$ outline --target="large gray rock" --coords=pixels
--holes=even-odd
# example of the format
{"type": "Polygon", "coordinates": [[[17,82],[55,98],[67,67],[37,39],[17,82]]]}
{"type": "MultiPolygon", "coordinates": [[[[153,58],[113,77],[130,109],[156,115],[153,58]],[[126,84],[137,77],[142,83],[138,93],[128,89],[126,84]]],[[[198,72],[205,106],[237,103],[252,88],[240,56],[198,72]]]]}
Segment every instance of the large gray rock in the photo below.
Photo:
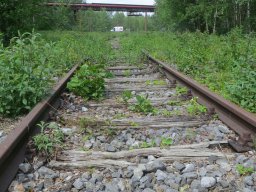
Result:
{"type": "Polygon", "coordinates": [[[113,183],[107,183],[106,186],[105,191],[108,192],[119,192],[119,189],[117,184],[112,182],[113,183]]]}
{"type": "Polygon", "coordinates": [[[74,183],[73,184],[73,185],[76,189],[81,190],[84,186],[84,184],[82,180],[80,179],[82,178],[77,178],[79,179],[76,179],[74,183]]]}
{"type": "Polygon", "coordinates": [[[93,192],[95,188],[95,185],[93,183],[89,182],[84,182],[84,187],[86,188],[86,192],[93,192]]]}
{"type": "Polygon", "coordinates": [[[220,132],[225,134],[230,133],[230,130],[228,129],[229,128],[223,125],[219,125],[217,128],[220,132]]]}
{"type": "Polygon", "coordinates": [[[131,178],[133,175],[133,170],[125,170],[123,174],[123,177],[127,178],[131,178]]]}
{"type": "Polygon", "coordinates": [[[40,168],[42,165],[43,167],[44,162],[43,164],[43,161],[38,161],[34,163],[33,166],[34,170],[36,170],[40,168]]]}
{"type": "Polygon", "coordinates": [[[123,147],[124,145],[125,144],[117,140],[113,140],[110,144],[116,148],[118,149],[123,147]]]}
{"type": "Polygon", "coordinates": [[[169,179],[168,178],[164,180],[164,183],[169,186],[173,189],[174,189],[178,190],[179,188],[179,184],[175,183],[175,180],[169,179]]]}
{"type": "Polygon", "coordinates": [[[133,170],[133,175],[132,180],[135,181],[139,181],[142,177],[144,173],[142,172],[145,170],[145,166],[143,165],[139,165],[138,167],[133,170]]]}
{"type": "Polygon", "coordinates": [[[116,182],[118,187],[120,191],[125,191],[125,184],[124,180],[120,179],[114,181],[116,182]]]}
{"type": "Polygon", "coordinates": [[[107,144],[106,147],[106,151],[111,152],[115,152],[116,150],[116,149],[113,145],[109,144],[107,144]]]}
{"type": "Polygon", "coordinates": [[[91,174],[88,172],[86,172],[82,174],[82,178],[88,180],[91,178],[91,174]]]}
{"type": "Polygon", "coordinates": [[[227,181],[223,180],[222,180],[218,182],[220,183],[220,185],[224,188],[225,188],[229,187],[229,183],[227,181]]]}
{"type": "Polygon", "coordinates": [[[149,188],[145,188],[142,192],[156,192],[154,190],[149,188]]]}
{"type": "Polygon", "coordinates": [[[32,166],[28,163],[22,163],[19,165],[19,169],[24,173],[28,173],[30,171],[31,167],[32,166]]]}
{"type": "Polygon", "coordinates": [[[105,136],[98,136],[97,139],[102,142],[106,142],[106,140],[107,140],[105,136]]]}
{"type": "Polygon", "coordinates": [[[162,161],[158,160],[154,160],[156,161],[150,161],[150,162],[146,164],[146,172],[155,172],[157,170],[166,170],[166,166],[165,165],[162,161]]]}
{"type": "Polygon", "coordinates": [[[146,188],[152,184],[152,182],[153,176],[150,174],[148,174],[144,176],[140,179],[140,188],[146,188]]]}
{"type": "Polygon", "coordinates": [[[176,161],[173,163],[173,167],[174,166],[176,170],[181,171],[185,168],[185,165],[182,163],[176,161]]]}
{"type": "Polygon", "coordinates": [[[196,172],[187,172],[189,173],[184,173],[182,176],[188,179],[196,179],[198,176],[196,172]]]}
{"type": "Polygon", "coordinates": [[[202,177],[201,182],[201,187],[206,188],[208,188],[213,187],[216,183],[216,179],[213,177],[202,177]]]}
{"type": "Polygon", "coordinates": [[[133,138],[128,138],[127,142],[126,140],[126,145],[131,146],[135,141],[135,139],[133,138]]]}
{"type": "Polygon", "coordinates": [[[114,178],[118,178],[122,177],[123,172],[122,171],[120,168],[118,171],[112,173],[112,177],[114,178]]]}
{"type": "Polygon", "coordinates": [[[88,149],[91,149],[93,145],[90,141],[86,141],[83,146],[88,149]]]}
{"type": "Polygon", "coordinates": [[[52,178],[45,178],[44,181],[44,188],[47,188],[45,189],[50,188],[53,186],[54,186],[54,182],[52,178]]]}
{"type": "Polygon", "coordinates": [[[198,180],[193,180],[191,184],[191,188],[192,190],[195,189],[199,189],[201,185],[200,181],[198,180]]]}
{"type": "Polygon", "coordinates": [[[188,164],[186,165],[184,170],[182,170],[182,173],[193,172],[195,169],[195,165],[193,164],[188,164]]]}
{"type": "Polygon", "coordinates": [[[44,166],[43,166],[39,168],[38,171],[40,177],[45,178],[53,178],[51,179],[56,178],[58,177],[58,173],[56,173],[52,170],[44,166]]]}
{"type": "Polygon", "coordinates": [[[30,182],[23,183],[23,186],[27,191],[35,188],[36,187],[36,183],[32,181],[28,181],[30,182]]]}
{"type": "Polygon", "coordinates": [[[160,170],[157,170],[155,174],[157,181],[164,181],[167,177],[168,175],[164,172],[160,170]]]}
{"type": "Polygon", "coordinates": [[[255,192],[255,191],[248,188],[244,188],[243,191],[244,192],[255,192]]]}
{"type": "Polygon", "coordinates": [[[247,176],[245,177],[244,178],[244,183],[249,186],[253,186],[254,184],[252,176],[247,176]]]}
{"type": "Polygon", "coordinates": [[[239,155],[236,159],[236,163],[239,164],[243,164],[247,159],[248,158],[244,155],[239,155]]]}
{"type": "Polygon", "coordinates": [[[180,192],[178,190],[174,189],[172,189],[168,188],[168,190],[167,188],[165,192],[180,192]]]}
{"type": "Polygon", "coordinates": [[[44,186],[44,182],[43,181],[39,181],[41,182],[37,183],[35,190],[38,191],[42,191],[42,190],[44,186]]]}
{"type": "Polygon", "coordinates": [[[153,155],[149,155],[148,157],[148,161],[154,161],[156,159],[153,155]]]}
{"type": "Polygon", "coordinates": [[[27,178],[30,180],[34,180],[34,174],[32,173],[28,174],[27,173],[27,178]]]}
{"type": "Polygon", "coordinates": [[[208,170],[204,167],[201,167],[199,170],[199,175],[202,177],[206,175],[207,171],[208,170]]]}
{"type": "Polygon", "coordinates": [[[246,160],[243,164],[243,166],[247,168],[252,167],[256,168],[254,167],[256,167],[255,160],[253,159],[250,159],[246,160]]]}
{"type": "Polygon", "coordinates": [[[74,131],[75,133],[75,129],[73,128],[61,128],[61,132],[62,131],[64,135],[71,135],[74,131]]]}
{"type": "Polygon", "coordinates": [[[158,146],[159,147],[162,141],[163,140],[159,137],[158,136],[155,140],[156,146],[158,146]]]}
{"type": "Polygon", "coordinates": [[[25,182],[26,181],[25,174],[21,173],[17,175],[17,179],[19,183],[25,182]]]}
{"type": "Polygon", "coordinates": [[[95,179],[95,184],[97,182],[101,182],[103,180],[103,176],[100,172],[96,172],[92,174],[92,178],[95,179]]]}
{"type": "Polygon", "coordinates": [[[230,164],[223,162],[221,163],[220,164],[220,171],[221,171],[224,172],[222,171],[229,172],[230,172],[232,168],[230,164]]]}

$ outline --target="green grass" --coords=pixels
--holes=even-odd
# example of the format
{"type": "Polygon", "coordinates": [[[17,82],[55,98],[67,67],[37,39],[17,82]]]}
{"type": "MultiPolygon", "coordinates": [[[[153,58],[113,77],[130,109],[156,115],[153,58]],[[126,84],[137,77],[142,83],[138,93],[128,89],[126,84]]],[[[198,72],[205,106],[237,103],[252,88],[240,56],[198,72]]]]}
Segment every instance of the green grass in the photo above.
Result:
{"type": "MultiPolygon", "coordinates": [[[[186,74],[202,84],[206,85],[213,91],[251,112],[256,113],[256,48],[256,37],[254,34],[246,35],[242,34],[240,30],[235,29],[228,34],[221,36],[205,34],[197,32],[193,33],[152,32],[148,33],[122,33],[118,34],[104,33],[86,33],[74,31],[41,31],[41,37],[37,34],[24,34],[13,40],[11,46],[6,48],[0,46],[0,68],[1,72],[0,81],[0,115],[5,116],[15,116],[29,112],[41,99],[45,97],[55,82],[56,77],[61,77],[77,62],[81,61],[83,58],[87,58],[92,64],[97,63],[107,66],[110,61],[122,57],[129,64],[141,65],[145,58],[142,54],[141,49],[145,49],[152,55],[158,59],[167,62],[173,67],[186,74]],[[121,46],[120,51],[112,51],[109,41],[115,36],[119,38],[121,46]]],[[[185,94],[186,89],[178,87],[176,90],[178,94],[185,94]]],[[[146,83],[156,85],[161,85],[165,82],[159,81],[146,83]]],[[[126,75],[130,75],[127,70],[126,75]]]]}
{"type": "Polygon", "coordinates": [[[120,40],[123,51],[131,56],[130,60],[137,60],[141,59],[141,49],[146,49],[153,57],[171,64],[175,68],[196,80],[200,83],[208,86],[213,91],[221,95],[227,99],[239,105],[249,111],[255,113],[256,111],[256,64],[256,37],[254,34],[248,35],[244,35],[240,30],[236,29],[225,35],[211,35],[198,32],[194,33],[184,33],[158,32],[144,33],[120,34],[120,40]]]}

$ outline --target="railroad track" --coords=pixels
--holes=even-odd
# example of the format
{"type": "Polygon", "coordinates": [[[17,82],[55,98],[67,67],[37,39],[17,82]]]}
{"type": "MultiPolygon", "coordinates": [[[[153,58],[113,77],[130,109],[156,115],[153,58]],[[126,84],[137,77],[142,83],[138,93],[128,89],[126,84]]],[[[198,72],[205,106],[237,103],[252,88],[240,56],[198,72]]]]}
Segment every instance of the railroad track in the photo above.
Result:
{"type": "Polygon", "coordinates": [[[57,88],[57,93],[45,102],[36,107],[23,122],[21,127],[10,134],[1,147],[0,160],[1,166],[0,181],[3,192],[9,187],[9,191],[65,191],[141,191],[145,192],[162,191],[255,191],[256,182],[255,167],[255,151],[249,151],[247,144],[252,141],[250,135],[255,133],[256,120],[254,116],[223,100],[199,86],[189,79],[180,77],[178,73],[152,57],[148,55],[149,60],[144,64],[139,66],[113,66],[107,69],[116,77],[106,80],[106,98],[99,102],[92,101],[86,102],[74,94],[65,92],[61,94],[62,102],[61,106],[57,111],[55,106],[58,96],[63,91],[68,80],[77,67],[73,69],[57,88]],[[31,142],[25,148],[28,135],[33,134],[32,128],[41,120],[49,118],[48,111],[53,110],[50,114],[52,125],[59,126],[65,135],[65,142],[63,147],[59,148],[54,156],[50,159],[37,155],[31,142]],[[246,172],[246,176],[242,176],[237,173],[239,168],[246,172]],[[208,111],[195,101],[208,105],[208,111]],[[245,153],[239,154],[235,153],[234,149],[245,153]],[[25,162],[23,156],[26,148],[25,162]],[[9,184],[16,173],[14,180],[9,184]],[[189,89],[183,88],[185,84],[189,89]],[[239,141],[234,140],[239,137],[239,141]]]}

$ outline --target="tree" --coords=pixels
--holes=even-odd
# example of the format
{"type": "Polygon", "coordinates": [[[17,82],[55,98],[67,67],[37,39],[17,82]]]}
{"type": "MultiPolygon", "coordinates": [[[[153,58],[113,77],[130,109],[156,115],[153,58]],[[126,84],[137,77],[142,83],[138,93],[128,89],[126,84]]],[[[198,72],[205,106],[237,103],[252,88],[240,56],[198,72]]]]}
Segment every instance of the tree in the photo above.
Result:
{"type": "Polygon", "coordinates": [[[5,45],[7,45],[11,37],[17,34],[18,30],[23,31],[32,31],[30,30],[36,26],[35,21],[41,8],[42,2],[42,0],[25,0],[21,1],[15,0],[1,0],[0,5],[0,32],[4,34],[4,38],[3,41],[5,45]]]}
{"type": "Polygon", "coordinates": [[[168,30],[182,30],[180,31],[188,30],[192,31],[199,30],[203,32],[216,33],[225,33],[229,31],[235,27],[242,27],[245,31],[249,32],[254,29],[255,31],[256,25],[255,19],[256,17],[256,1],[248,0],[182,0],[184,1],[176,0],[157,0],[157,17],[161,24],[168,30]]]}

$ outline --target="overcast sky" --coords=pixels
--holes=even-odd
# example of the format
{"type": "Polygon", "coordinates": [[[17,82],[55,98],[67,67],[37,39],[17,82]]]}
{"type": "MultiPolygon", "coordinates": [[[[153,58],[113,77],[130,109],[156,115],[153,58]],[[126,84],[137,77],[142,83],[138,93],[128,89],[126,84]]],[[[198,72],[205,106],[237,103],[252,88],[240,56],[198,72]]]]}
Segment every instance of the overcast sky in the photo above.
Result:
{"type": "Polygon", "coordinates": [[[153,0],[138,0],[140,1],[136,0],[86,0],[87,3],[106,3],[121,4],[132,4],[147,5],[152,5],[156,2],[153,0]]]}

